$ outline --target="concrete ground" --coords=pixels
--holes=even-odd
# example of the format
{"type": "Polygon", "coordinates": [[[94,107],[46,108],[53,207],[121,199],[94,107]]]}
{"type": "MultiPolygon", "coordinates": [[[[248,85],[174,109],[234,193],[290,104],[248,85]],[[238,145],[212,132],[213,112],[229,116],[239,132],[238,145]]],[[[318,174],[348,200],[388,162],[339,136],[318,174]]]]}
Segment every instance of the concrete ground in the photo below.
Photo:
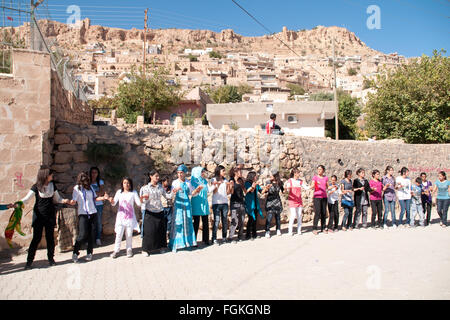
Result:
{"type": "Polygon", "coordinates": [[[80,254],[80,264],[74,264],[71,260],[71,253],[56,253],[57,266],[49,267],[46,258],[46,250],[38,250],[33,270],[23,271],[27,255],[14,256],[12,261],[0,261],[0,299],[234,299],[450,299],[450,228],[439,227],[437,214],[433,211],[434,224],[425,228],[369,229],[314,235],[311,231],[311,223],[304,224],[303,235],[287,236],[287,226],[282,226],[283,236],[275,236],[273,230],[271,239],[264,238],[264,231],[258,232],[262,237],[255,240],[172,253],[156,254],[146,258],[140,253],[141,239],[137,234],[133,239],[134,257],[126,258],[123,240],[121,254],[116,260],[109,257],[113,247],[112,238],[103,246],[94,250],[94,259],[90,262],[84,261],[85,251],[80,254]]]}

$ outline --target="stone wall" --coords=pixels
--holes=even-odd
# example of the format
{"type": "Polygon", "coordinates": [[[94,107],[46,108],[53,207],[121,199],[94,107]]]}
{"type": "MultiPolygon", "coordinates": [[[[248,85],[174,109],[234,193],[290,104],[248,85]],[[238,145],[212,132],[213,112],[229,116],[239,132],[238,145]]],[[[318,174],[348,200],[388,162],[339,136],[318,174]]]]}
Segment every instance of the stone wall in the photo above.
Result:
{"type": "Polygon", "coordinates": [[[93,120],[93,111],[86,102],[84,102],[76,98],[72,92],[64,89],[56,72],[52,70],[51,75],[51,108],[52,112],[51,116],[53,122],[57,119],[61,121],[65,121],[78,124],[92,124],[93,120]]]}
{"type": "MultiPolygon", "coordinates": [[[[50,149],[46,142],[51,125],[50,116],[50,58],[48,54],[23,50],[13,50],[13,69],[11,75],[0,75],[0,203],[7,203],[15,201],[24,196],[34,182],[38,170],[41,164],[49,160],[50,149]],[[43,150],[48,152],[45,159],[43,150]]],[[[0,230],[4,230],[10,214],[2,214],[0,218],[0,230]]],[[[31,221],[31,213],[24,217],[25,227],[25,232],[30,233],[29,225],[31,221]]],[[[4,239],[0,239],[0,249],[5,247],[4,239]]],[[[27,206],[25,213],[31,208],[27,206]]]]}
{"type": "MultiPolygon", "coordinates": [[[[55,119],[62,118],[75,123],[87,123],[92,122],[92,111],[79,101],[70,93],[63,89],[55,72],[51,70],[50,56],[46,53],[35,51],[19,49],[14,49],[12,57],[13,65],[12,74],[0,74],[0,203],[7,203],[16,201],[24,197],[30,188],[35,182],[38,171],[41,165],[53,165],[53,142],[55,119]]],[[[31,223],[33,200],[25,208],[23,220],[23,229],[27,237],[14,237],[14,241],[19,245],[29,244],[31,235],[31,223]]],[[[0,215],[0,230],[4,230],[8,222],[9,213],[0,215]]],[[[0,237],[0,249],[4,249],[6,244],[2,233],[0,237]]]]}
{"type": "MultiPolygon", "coordinates": [[[[53,170],[56,170],[55,179],[58,188],[70,196],[78,173],[83,170],[88,170],[92,164],[98,166],[104,175],[105,163],[88,163],[88,159],[84,152],[87,148],[88,143],[98,143],[119,144],[123,146],[126,161],[127,173],[134,181],[134,187],[137,191],[146,181],[145,175],[150,169],[155,167],[163,174],[175,174],[177,162],[173,155],[179,156],[175,150],[189,141],[190,158],[192,163],[183,159],[190,169],[199,164],[207,168],[211,178],[216,165],[222,163],[227,169],[234,165],[240,152],[248,151],[243,165],[244,176],[251,170],[256,170],[260,175],[260,183],[266,179],[268,169],[273,168],[273,163],[262,163],[257,155],[252,155],[250,151],[258,149],[267,150],[263,142],[264,135],[259,138],[252,138],[252,134],[248,132],[212,130],[207,127],[186,127],[182,130],[176,130],[171,126],[153,126],[145,125],[143,129],[137,129],[135,125],[101,126],[78,126],[63,122],[56,122],[55,147],[53,170]],[[226,160],[226,148],[219,141],[236,141],[236,147],[233,153],[234,162],[226,160]],[[194,149],[194,132],[202,137],[201,148],[194,149]],[[220,150],[225,151],[220,162],[220,150]],[[245,139],[244,145],[241,139],[245,139]]],[[[359,166],[366,169],[366,177],[375,168],[383,172],[386,165],[392,165],[396,171],[405,166],[410,168],[412,178],[416,177],[420,171],[427,171],[432,181],[436,179],[438,170],[450,171],[449,163],[450,145],[446,144],[436,145],[410,145],[398,142],[382,142],[339,141],[288,136],[283,136],[280,140],[280,171],[286,179],[292,168],[299,167],[304,178],[310,182],[318,164],[326,165],[328,176],[335,174],[341,179],[345,170],[350,168],[354,173],[359,166]]],[[[104,234],[113,234],[116,208],[112,210],[107,203],[104,210],[104,234]]],[[[309,221],[312,217],[312,190],[303,194],[305,202],[304,221],[309,221]]],[[[112,196],[119,187],[119,183],[106,180],[106,189],[112,196]]],[[[285,200],[282,220],[287,222],[287,204],[285,200]]],[[[262,218],[258,223],[261,229],[264,222],[262,218]]],[[[260,202],[264,208],[264,198],[260,202]]]]}

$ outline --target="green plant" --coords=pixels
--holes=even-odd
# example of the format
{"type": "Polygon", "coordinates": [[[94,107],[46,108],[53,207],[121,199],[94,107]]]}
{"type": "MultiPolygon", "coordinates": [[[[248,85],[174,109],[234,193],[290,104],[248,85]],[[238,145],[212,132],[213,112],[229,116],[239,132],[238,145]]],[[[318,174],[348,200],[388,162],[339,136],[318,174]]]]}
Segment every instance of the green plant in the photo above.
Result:
{"type": "Polygon", "coordinates": [[[183,113],[182,116],[182,124],[186,126],[187,125],[193,125],[195,119],[200,117],[200,114],[198,110],[195,110],[194,112],[190,109],[183,113]]]}
{"type": "Polygon", "coordinates": [[[115,182],[119,180],[127,174],[126,164],[123,158],[123,146],[116,144],[93,143],[89,143],[85,152],[88,158],[89,162],[96,165],[103,164],[105,165],[104,176],[108,179],[115,182]]]}
{"type": "Polygon", "coordinates": [[[357,75],[357,70],[353,68],[349,68],[348,70],[348,74],[349,76],[353,76],[357,75]]]}
{"type": "Polygon", "coordinates": [[[297,84],[293,84],[289,83],[288,85],[287,83],[287,88],[291,89],[290,90],[290,95],[289,99],[293,99],[293,96],[296,95],[303,95],[305,94],[305,90],[299,85],[297,84]]]}
{"type": "Polygon", "coordinates": [[[444,50],[439,51],[435,50],[432,57],[424,55],[419,59],[415,59],[393,70],[384,70],[382,74],[377,77],[376,83],[377,93],[368,95],[369,99],[366,106],[368,131],[370,136],[376,135],[380,139],[395,138],[403,139],[408,143],[450,143],[450,58],[446,56],[444,50]]]}
{"type": "Polygon", "coordinates": [[[150,119],[155,111],[165,111],[169,110],[176,105],[180,98],[179,86],[175,85],[167,85],[170,79],[168,70],[164,68],[156,68],[152,69],[147,65],[147,76],[144,76],[141,68],[137,71],[134,65],[130,75],[131,82],[120,82],[115,99],[117,106],[117,116],[125,119],[129,123],[136,123],[137,116],[142,114],[144,106],[144,119],[150,119]]]}
{"type": "Polygon", "coordinates": [[[169,174],[173,171],[173,167],[166,160],[168,155],[170,155],[170,152],[166,152],[157,150],[159,151],[153,151],[150,155],[151,160],[152,158],[153,164],[153,168],[154,168],[161,174],[169,174]]]}
{"type": "Polygon", "coordinates": [[[221,53],[215,51],[211,51],[209,54],[210,58],[216,58],[220,59],[224,57],[220,54],[221,53]]]}
{"type": "Polygon", "coordinates": [[[197,57],[191,54],[189,54],[188,57],[190,62],[194,62],[198,61],[197,57]]]}
{"type": "Polygon", "coordinates": [[[239,129],[239,125],[238,127],[237,122],[233,121],[231,121],[229,125],[232,130],[237,130],[239,129]]]}

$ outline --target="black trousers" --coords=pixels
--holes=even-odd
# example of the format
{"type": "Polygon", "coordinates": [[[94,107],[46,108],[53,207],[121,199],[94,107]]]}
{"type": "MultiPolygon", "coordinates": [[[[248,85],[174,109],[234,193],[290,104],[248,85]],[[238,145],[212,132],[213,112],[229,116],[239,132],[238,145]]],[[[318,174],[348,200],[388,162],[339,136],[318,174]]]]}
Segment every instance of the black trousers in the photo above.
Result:
{"type": "Polygon", "coordinates": [[[382,204],[382,200],[370,200],[372,212],[371,223],[372,227],[375,227],[375,222],[377,216],[378,219],[378,225],[380,228],[383,224],[383,219],[382,204]]]}
{"type": "Polygon", "coordinates": [[[202,222],[202,239],[203,243],[208,244],[209,244],[209,216],[207,215],[197,216],[199,215],[194,215],[193,218],[193,222],[194,230],[196,238],[198,233],[200,222],[200,218],[202,222]]]}
{"type": "Polygon", "coordinates": [[[314,198],[313,200],[314,206],[314,210],[315,212],[313,220],[313,230],[317,230],[318,222],[320,218],[321,224],[321,230],[323,231],[326,226],[326,218],[327,202],[327,198],[314,198]]]}
{"type": "Polygon", "coordinates": [[[250,237],[255,238],[257,237],[256,226],[256,218],[258,213],[255,209],[254,216],[255,214],[255,219],[250,215],[248,215],[248,218],[246,230],[246,239],[249,239],[250,237]]]}
{"type": "Polygon", "coordinates": [[[152,251],[167,247],[166,232],[166,218],[163,211],[159,212],[152,212],[146,209],[145,214],[143,229],[144,233],[142,243],[142,250],[150,254],[152,251]]]}
{"type": "Polygon", "coordinates": [[[426,226],[430,224],[431,214],[432,207],[432,203],[430,203],[422,201],[422,205],[424,214],[424,216],[426,212],[425,224],[426,226]]]}
{"type": "Polygon", "coordinates": [[[337,230],[339,226],[339,213],[338,206],[339,202],[337,201],[333,204],[328,203],[329,220],[328,225],[328,229],[337,230]],[[334,228],[333,226],[334,223],[334,228]]]}
{"type": "Polygon", "coordinates": [[[33,237],[28,251],[27,262],[30,266],[34,260],[36,251],[39,244],[42,238],[43,228],[45,228],[45,236],[47,244],[47,256],[49,261],[53,260],[54,256],[55,243],[54,238],[54,231],[55,225],[53,224],[43,222],[36,220],[33,224],[33,237]]]}
{"type": "Polygon", "coordinates": [[[75,243],[73,253],[79,255],[79,251],[82,245],[87,242],[87,253],[92,255],[93,251],[93,247],[95,240],[95,233],[97,222],[96,213],[89,215],[79,215],[79,233],[75,243]]]}

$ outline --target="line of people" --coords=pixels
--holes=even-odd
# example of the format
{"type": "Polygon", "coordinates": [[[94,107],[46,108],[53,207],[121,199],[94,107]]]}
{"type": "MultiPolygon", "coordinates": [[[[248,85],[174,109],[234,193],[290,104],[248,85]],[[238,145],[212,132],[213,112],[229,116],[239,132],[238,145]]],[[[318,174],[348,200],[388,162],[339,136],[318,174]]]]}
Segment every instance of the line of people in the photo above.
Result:
{"type": "MultiPolygon", "coordinates": [[[[171,183],[168,177],[161,179],[157,170],[148,173],[148,183],[141,188],[139,193],[134,190],[132,178],[124,177],[120,188],[112,198],[104,190],[104,182],[100,177],[100,170],[94,166],[89,172],[80,172],[71,199],[63,199],[53,183],[53,172],[46,168],[39,170],[36,183],[21,201],[25,203],[34,197],[35,201],[32,224],[33,236],[28,252],[26,269],[31,268],[38,245],[45,229],[49,265],[55,265],[53,231],[56,224],[56,212],[54,203],[63,203],[77,206],[79,232],[74,245],[72,259],[77,263],[82,243],[87,243],[87,261],[92,260],[94,243],[100,244],[103,206],[105,201],[109,201],[113,207],[118,206],[115,227],[116,239],[112,259],[118,256],[122,239],[125,232],[127,257],[133,257],[132,240],[133,231],[141,232],[143,254],[149,256],[155,252],[174,251],[197,246],[197,236],[201,219],[203,245],[218,244],[217,233],[220,222],[222,223],[222,239],[229,243],[256,238],[256,221],[258,215],[266,220],[266,237],[270,238],[270,225],[275,218],[276,234],[281,235],[280,216],[283,210],[281,195],[287,193],[289,212],[288,234],[293,235],[294,223],[297,219],[297,234],[302,235],[302,190],[313,189],[314,216],[313,221],[313,232],[316,236],[319,231],[318,222],[323,233],[331,233],[339,230],[339,202],[344,211],[340,229],[344,231],[360,228],[359,219],[364,229],[368,227],[368,206],[372,208],[371,226],[375,228],[387,228],[389,211],[391,215],[391,225],[395,228],[400,225],[415,226],[415,216],[419,215],[419,225],[424,226],[430,223],[433,193],[437,196],[437,210],[443,227],[447,227],[447,214],[450,201],[450,183],[444,171],[439,172],[438,177],[433,186],[424,172],[413,181],[408,177],[409,169],[402,168],[399,176],[395,178],[393,168],[388,165],[382,178],[379,170],[373,170],[370,182],[365,177],[365,170],[361,168],[356,171],[357,177],[352,181],[352,170],[346,170],[341,181],[334,175],[329,179],[325,174],[325,168],[322,164],[317,167],[317,173],[309,184],[301,178],[301,172],[298,168],[292,169],[289,180],[282,182],[279,172],[273,171],[263,185],[258,184],[258,174],[251,170],[244,179],[240,166],[230,169],[228,180],[224,166],[217,166],[212,179],[208,182],[206,169],[199,167],[192,168],[191,178],[187,180],[188,170],[184,164],[177,167],[177,179],[171,183]],[[209,236],[209,210],[208,196],[212,192],[212,210],[214,219],[211,242],[209,236]],[[137,222],[134,206],[142,207],[142,226],[137,222]],[[259,198],[264,194],[266,198],[265,205],[266,217],[262,213],[259,198]],[[401,209],[398,221],[394,212],[397,199],[401,209]],[[246,214],[248,218],[244,237],[244,223],[246,214]],[[228,211],[232,222],[228,227],[228,211]],[[327,209],[329,213],[328,224],[326,220],[327,209]]],[[[9,203],[0,208],[4,209],[14,207],[9,203]]]]}

